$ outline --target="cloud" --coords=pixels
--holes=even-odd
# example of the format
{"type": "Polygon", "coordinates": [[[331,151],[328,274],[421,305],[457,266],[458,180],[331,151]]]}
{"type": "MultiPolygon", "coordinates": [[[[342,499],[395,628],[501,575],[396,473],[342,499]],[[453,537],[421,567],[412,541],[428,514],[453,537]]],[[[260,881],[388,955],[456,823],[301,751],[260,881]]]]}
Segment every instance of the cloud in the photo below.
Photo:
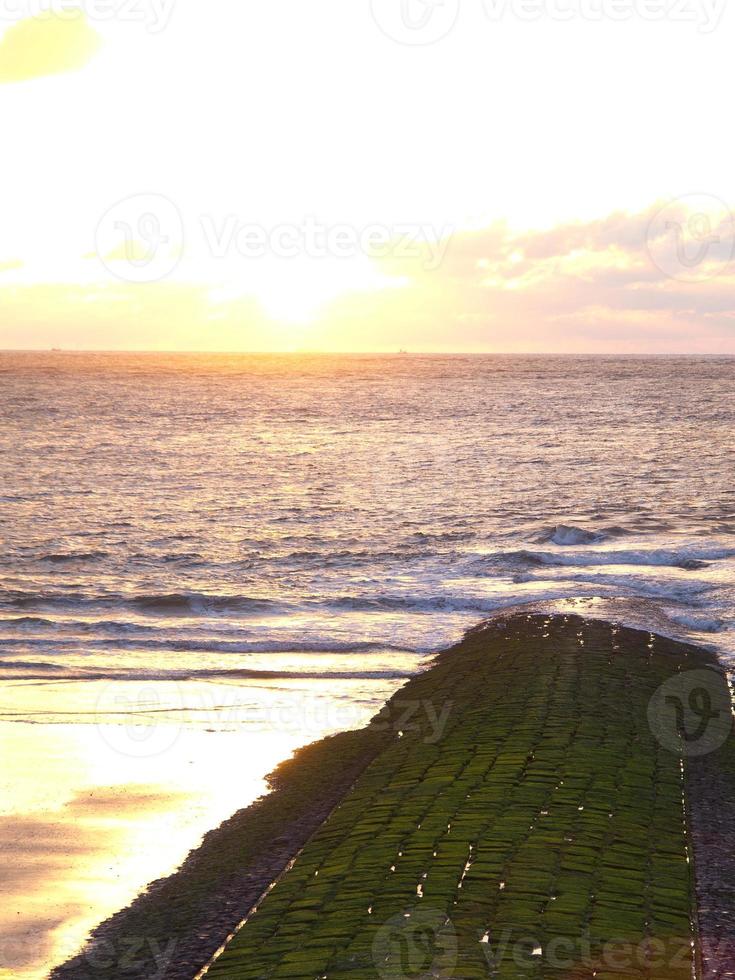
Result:
{"type": "Polygon", "coordinates": [[[339,321],[378,339],[375,348],[384,349],[395,336],[395,344],[415,350],[473,350],[579,352],[735,353],[735,221],[728,211],[707,216],[689,211],[685,204],[658,202],[637,213],[617,212],[593,221],[562,224],[546,230],[517,232],[504,223],[454,234],[439,269],[429,271],[416,261],[385,263],[393,273],[400,271],[411,280],[398,296],[375,295],[367,300],[347,296],[329,315],[335,341],[339,321]]]}
{"type": "Polygon", "coordinates": [[[7,260],[0,260],[0,274],[4,272],[16,271],[24,266],[24,262],[19,259],[11,259],[7,260]]]}
{"type": "Polygon", "coordinates": [[[684,209],[672,208],[663,224],[651,224],[663,205],[657,204],[638,213],[618,212],[594,221],[566,224],[542,231],[517,231],[502,223],[454,233],[438,267],[422,252],[378,260],[381,273],[401,281],[401,288],[351,290],[329,301],[303,334],[290,329],[244,289],[214,290],[212,284],[171,280],[136,286],[107,275],[103,280],[51,285],[21,279],[0,291],[0,313],[10,346],[57,346],[219,350],[275,350],[299,347],[328,350],[482,351],[640,353],[735,353],[735,224],[730,214],[715,215],[705,226],[684,209]]]}
{"type": "Polygon", "coordinates": [[[0,84],[19,82],[77,70],[87,65],[99,48],[101,39],[82,14],[72,17],[49,13],[40,16],[21,20],[9,27],[0,41],[0,84]]]}

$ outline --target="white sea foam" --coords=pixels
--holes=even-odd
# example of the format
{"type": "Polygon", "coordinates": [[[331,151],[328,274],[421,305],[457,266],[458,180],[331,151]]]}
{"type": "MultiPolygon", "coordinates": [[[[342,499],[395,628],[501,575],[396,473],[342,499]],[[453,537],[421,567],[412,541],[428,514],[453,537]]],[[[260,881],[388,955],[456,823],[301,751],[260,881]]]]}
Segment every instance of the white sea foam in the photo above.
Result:
{"type": "Polygon", "coordinates": [[[490,566],[506,563],[512,566],[519,564],[557,566],[580,566],[591,567],[608,565],[652,567],[663,566],[692,570],[705,566],[707,563],[735,557],[735,547],[717,546],[684,543],[676,548],[661,548],[617,549],[573,551],[564,550],[554,551],[523,550],[492,553],[478,560],[490,566]]]}
{"type": "Polygon", "coordinates": [[[570,546],[594,543],[604,539],[604,534],[595,532],[581,528],[564,525],[558,525],[546,534],[541,536],[540,540],[547,540],[555,544],[563,546],[570,546]]]}
{"type": "Polygon", "coordinates": [[[671,614],[672,621],[688,630],[698,633],[718,633],[725,625],[723,620],[706,616],[687,614],[671,614]]]}

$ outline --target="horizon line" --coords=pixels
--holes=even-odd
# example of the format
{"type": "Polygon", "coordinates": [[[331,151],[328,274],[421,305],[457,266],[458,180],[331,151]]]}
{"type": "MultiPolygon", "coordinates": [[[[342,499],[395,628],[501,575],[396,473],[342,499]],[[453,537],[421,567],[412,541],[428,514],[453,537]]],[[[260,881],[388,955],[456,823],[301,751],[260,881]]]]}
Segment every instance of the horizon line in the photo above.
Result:
{"type": "Polygon", "coordinates": [[[735,359],[735,351],[710,352],[692,351],[628,352],[590,351],[533,351],[511,350],[492,351],[480,350],[386,350],[358,350],[352,351],[320,349],[284,350],[241,350],[207,349],[90,348],[54,347],[18,348],[0,348],[0,354],[122,354],[159,355],[213,355],[236,356],[337,356],[436,357],[455,357],[466,356],[483,357],[504,356],[527,357],[570,357],[645,358],[720,358],[735,359]]]}

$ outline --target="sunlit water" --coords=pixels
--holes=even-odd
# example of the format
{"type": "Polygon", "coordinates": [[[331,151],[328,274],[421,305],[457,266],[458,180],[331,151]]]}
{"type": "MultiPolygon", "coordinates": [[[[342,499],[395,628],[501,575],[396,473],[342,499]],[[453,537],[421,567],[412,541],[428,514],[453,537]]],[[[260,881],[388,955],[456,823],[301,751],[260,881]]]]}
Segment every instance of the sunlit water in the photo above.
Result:
{"type": "Polygon", "coordinates": [[[360,722],[433,652],[500,607],[578,597],[626,598],[637,619],[713,647],[729,660],[735,659],[735,361],[511,357],[110,355],[0,353],[0,534],[0,674],[3,678],[0,729],[6,747],[2,823],[3,844],[42,835],[91,820],[90,840],[24,853],[26,873],[13,881],[13,975],[32,975],[156,875],[170,871],[207,828],[262,792],[264,775],[297,745],[360,722]],[[46,937],[44,948],[22,968],[17,944],[32,926],[46,937]],[[71,897],[48,901],[61,881],[71,897]],[[250,768],[234,777],[245,746],[250,768]],[[103,871],[113,861],[118,879],[114,887],[103,871]],[[100,844],[99,821],[115,830],[100,844]],[[123,790],[137,806],[116,807],[123,790]]]}

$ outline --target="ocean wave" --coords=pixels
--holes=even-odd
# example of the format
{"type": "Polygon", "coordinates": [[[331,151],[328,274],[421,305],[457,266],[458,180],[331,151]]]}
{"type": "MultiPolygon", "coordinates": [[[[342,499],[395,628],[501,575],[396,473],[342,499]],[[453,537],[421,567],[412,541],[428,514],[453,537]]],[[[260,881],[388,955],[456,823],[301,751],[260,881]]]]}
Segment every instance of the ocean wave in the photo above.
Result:
{"type": "Polygon", "coordinates": [[[679,548],[614,550],[574,552],[547,552],[524,549],[490,554],[475,560],[479,567],[487,566],[492,567],[506,565],[513,567],[523,566],[540,567],[588,567],[612,565],[648,567],[668,567],[692,570],[705,568],[711,562],[735,557],[735,548],[686,546],[679,548]]]}
{"type": "Polygon", "coordinates": [[[684,627],[688,630],[705,633],[717,633],[724,629],[725,624],[723,620],[706,616],[686,614],[669,614],[669,618],[676,624],[684,627]]]}
{"type": "Polygon", "coordinates": [[[78,562],[91,562],[103,560],[109,556],[109,552],[103,551],[94,551],[90,552],[51,553],[39,555],[32,560],[41,563],[47,563],[58,564],[78,562]]]}
{"type": "MultiPolygon", "coordinates": [[[[332,550],[325,545],[324,550],[314,549],[298,550],[285,553],[269,554],[261,554],[235,562],[233,567],[249,569],[255,566],[272,565],[276,567],[288,567],[293,564],[305,567],[332,568],[351,568],[365,565],[369,566],[383,562],[387,563],[425,561],[438,555],[428,547],[431,542],[441,542],[442,536],[426,535],[422,537],[414,535],[412,542],[396,549],[371,550],[367,549],[351,550],[332,550]]],[[[442,557],[447,558],[446,552],[442,551],[442,557]]]]}
{"type": "Polygon", "coordinates": [[[412,538],[422,541],[450,542],[470,540],[474,538],[474,531],[459,531],[437,532],[434,533],[418,531],[413,534],[412,538]]]}
{"type": "MultiPolygon", "coordinates": [[[[26,609],[49,609],[55,612],[91,611],[112,609],[151,615],[204,617],[214,613],[236,613],[288,615],[296,611],[317,613],[401,611],[414,612],[481,612],[491,608],[485,600],[451,595],[369,594],[358,596],[316,597],[304,599],[298,608],[286,602],[239,595],[214,595],[196,592],[129,596],[112,593],[97,595],[62,592],[12,592],[0,592],[0,602],[15,608],[26,609]]],[[[53,622],[42,617],[26,616],[15,622],[48,626],[53,622]]],[[[132,629],[139,628],[137,623],[132,625],[132,629]]]]}
{"type": "Polygon", "coordinates": [[[155,555],[149,556],[143,555],[142,558],[150,558],[155,562],[159,560],[166,564],[183,564],[191,566],[198,566],[206,564],[205,560],[202,555],[196,552],[175,553],[165,554],[159,557],[155,555]]]}
{"type": "Polygon", "coordinates": [[[368,613],[377,612],[435,613],[439,612],[460,613],[482,613],[496,609],[497,602],[470,596],[463,598],[451,595],[422,596],[418,595],[367,595],[365,596],[344,596],[328,600],[323,604],[336,610],[368,613]]]}
{"type": "Polygon", "coordinates": [[[51,673],[55,679],[82,681],[130,681],[137,682],[166,681],[257,680],[261,681],[284,680],[400,680],[412,677],[414,672],[394,669],[372,670],[262,670],[243,668],[167,668],[148,669],[136,667],[132,668],[79,668],[53,663],[37,663],[18,661],[0,662],[0,675],[15,676],[23,680],[48,680],[51,673]]]}
{"type": "Polygon", "coordinates": [[[133,607],[144,612],[185,613],[201,613],[205,611],[267,612],[277,608],[279,604],[272,600],[239,595],[212,595],[201,593],[172,593],[164,595],[138,595],[126,601],[133,607]]]}
{"type": "MultiPolygon", "coordinates": [[[[8,616],[0,618],[0,631],[13,631],[18,630],[35,632],[52,630],[56,636],[84,636],[88,634],[98,635],[105,632],[117,635],[154,635],[161,632],[162,627],[141,621],[98,619],[73,619],[63,615],[68,610],[60,609],[58,618],[52,618],[33,616],[8,616]]],[[[193,629],[195,635],[199,634],[201,627],[196,625],[193,629]]],[[[186,634],[185,627],[179,627],[180,634],[186,634]]],[[[8,642],[5,638],[1,642],[8,642]]]]}
{"type": "Polygon", "coordinates": [[[51,620],[41,617],[24,616],[20,617],[12,617],[0,620],[0,628],[6,627],[17,628],[54,628],[58,627],[59,622],[55,620],[51,620]]]}
{"type": "Polygon", "coordinates": [[[29,671],[39,671],[45,674],[56,672],[63,673],[69,669],[61,664],[42,662],[16,661],[0,661],[0,672],[29,671]]]}
{"type": "Polygon", "coordinates": [[[578,571],[554,580],[560,584],[573,583],[586,586],[585,591],[589,595],[589,587],[614,591],[617,595],[641,598],[657,598],[670,601],[689,603],[715,589],[713,584],[699,580],[670,579],[666,580],[612,574],[578,571]]]}
{"type": "Polygon", "coordinates": [[[0,592],[0,601],[14,607],[23,609],[36,607],[69,610],[86,608],[93,609],[122,608],[144,613],[171,615],[200,615],[211,612],[238,612],[265,613],[283,606],[274,600],[238,595],[216,595],[196,592],[142,595],[127,595],[112,593],[95,595],[80,593],[43,591],[33,592],[12,590],[0,592]]]}
{"type": "Polygon", "coordinates": [[[123,651],[144,650],[177,652],[241,654],[257,653],[268,654],[294,653],[333,655],[359,653],[379,653],[390,652],[419,655],[430,651],[425,649],[375,641],[340,642],[326,637],[309,641],[299,639],[289,640],[211,640],[181,637],[151,639],[144,637],[114,638],[93,636],[84,638],[76,637],[52,638],[3,637],[3,647],[35,650],[108,651],[123,651]]]}
{"type": "Polygon", "coordinates": [[[581,528],[562,524],[554,527],[541,534],[537,540],[540,542],[549,542],[563,546],[571,546],[575,545],[596,543],[605,539],[605,534],[598,532],[594,532],[581,528]]]}

